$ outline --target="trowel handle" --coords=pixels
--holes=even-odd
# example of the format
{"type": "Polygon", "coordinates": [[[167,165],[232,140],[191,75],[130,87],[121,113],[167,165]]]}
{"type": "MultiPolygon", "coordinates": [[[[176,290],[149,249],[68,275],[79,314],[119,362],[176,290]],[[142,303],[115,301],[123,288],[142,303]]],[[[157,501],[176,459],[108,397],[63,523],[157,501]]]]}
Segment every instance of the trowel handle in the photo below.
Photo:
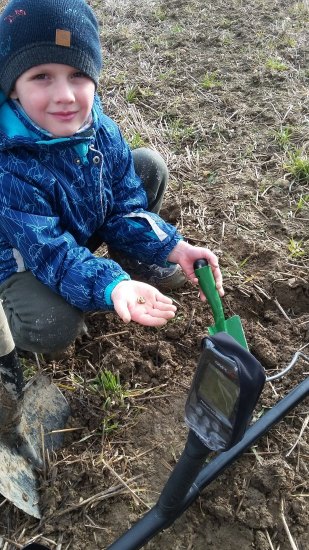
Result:
{"type": "Polygon", "coordinates": [[[15,396],[19,396],[22,392],[23,385],[24,385],[22,368],[20,364],[11,332],[8,323],[2,304],[0,299],[0,385],[2,383],[9,393],[15,396]]]}
{"type": "Polygon", "coordinates": [[[202,259],[194,261],[194,266],[195,274],[198,278],[200,287],[205,295],[211,307],[216,325],[223,323],[224,325],[224,313],[221,301],[215,282],[211,267],[208,264],[207,259],[202,259]]]}
{"type": "Polygon", "coordinates": [[[11,333],[5,313],[2,305],[2,301],[0,299],[0,357],[6,356],[13,350],[15,346],[11,333]]]}

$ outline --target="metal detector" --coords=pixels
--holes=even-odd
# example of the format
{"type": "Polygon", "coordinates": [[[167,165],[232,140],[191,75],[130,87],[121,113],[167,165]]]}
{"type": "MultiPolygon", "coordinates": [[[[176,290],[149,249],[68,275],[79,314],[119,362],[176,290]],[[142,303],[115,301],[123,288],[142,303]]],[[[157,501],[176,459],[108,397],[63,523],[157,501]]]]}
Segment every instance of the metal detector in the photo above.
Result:
{"type": "Polygon", "coordinates": [[[142,547],[157,534],[171,525],[200,495],[203,489],[217,477],[275,424],[281,420],[288,412],[299,404],[309,394],[309,378],[300,384],[256,422],[248,428],[253,411],[264,385],[266,378],[262,366],[246,349],[227,333],[223,332],[210,337],[203,339],[201,357],[191,386],[186,405],[185,421],[189,428],[188,438],[183,452],[164,488],[156,505],[123,535],[106,550],[137,550],[142,547]],[[213,451],[220,453],[205,466],[205,458],[213,451]]]}

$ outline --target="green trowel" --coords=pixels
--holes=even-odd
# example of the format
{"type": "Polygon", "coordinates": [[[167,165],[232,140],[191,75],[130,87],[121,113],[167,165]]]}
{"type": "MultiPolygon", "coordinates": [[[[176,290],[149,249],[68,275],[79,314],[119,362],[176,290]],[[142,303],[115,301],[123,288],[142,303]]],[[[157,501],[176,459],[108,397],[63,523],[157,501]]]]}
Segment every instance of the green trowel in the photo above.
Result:
{"type": "Polygon", "coordinates": [[[219,294],[216,288],[215,282],[211,268],[205,259],[202,259],[195,261],[194,266],[195,274],[199,281],[199,284],[209,303],[214,317],[214,325],[208,327],[209,334],[214,335],[219,332],[225,332],[231,336],[248,351],[248,346],[242,325],[240,317],[235,315],[227,319],[225,317],[223,308],[219,294]]]}

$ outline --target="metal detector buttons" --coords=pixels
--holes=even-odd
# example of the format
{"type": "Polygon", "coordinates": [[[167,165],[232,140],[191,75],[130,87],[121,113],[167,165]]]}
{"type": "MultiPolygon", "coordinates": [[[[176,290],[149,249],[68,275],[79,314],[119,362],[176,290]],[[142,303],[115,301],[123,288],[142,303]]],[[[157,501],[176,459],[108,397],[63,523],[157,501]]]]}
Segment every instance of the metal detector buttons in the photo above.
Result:
{"type": "Polygon", "coordinates": [[[186,422],[188,425],[209,449],[216,451],[224,449],[230,439],[231,434],[231,430],[227,425],[224,429],[211,415],[207,409],[207,407],[203,407],[201,404],[197,404],[196,407],[191,407],[191,411],[187,413],[186,422]]]}
{"type": "Polygon", "coordinates": [[[201,405],[197,405],[195,411],[196,415],[199,417],[203,417],[205,413],[204,412],[203,407],[201,405]]]}

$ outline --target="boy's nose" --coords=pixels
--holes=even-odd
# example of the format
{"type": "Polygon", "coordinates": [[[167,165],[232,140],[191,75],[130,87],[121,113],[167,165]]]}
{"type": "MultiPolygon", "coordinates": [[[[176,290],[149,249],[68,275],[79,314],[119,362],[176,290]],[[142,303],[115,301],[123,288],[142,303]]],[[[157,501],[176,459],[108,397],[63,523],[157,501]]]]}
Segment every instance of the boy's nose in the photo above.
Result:
{"type": "Polygon", "coordinates": [[[75,96],[73,92],[73,90],[69,83],[65,81],[59,82],[59,81],[55,84],[53,92],[53,98],[55,102],[60,103],[70,103],[74,101],[75,101],[75,96]]]}

